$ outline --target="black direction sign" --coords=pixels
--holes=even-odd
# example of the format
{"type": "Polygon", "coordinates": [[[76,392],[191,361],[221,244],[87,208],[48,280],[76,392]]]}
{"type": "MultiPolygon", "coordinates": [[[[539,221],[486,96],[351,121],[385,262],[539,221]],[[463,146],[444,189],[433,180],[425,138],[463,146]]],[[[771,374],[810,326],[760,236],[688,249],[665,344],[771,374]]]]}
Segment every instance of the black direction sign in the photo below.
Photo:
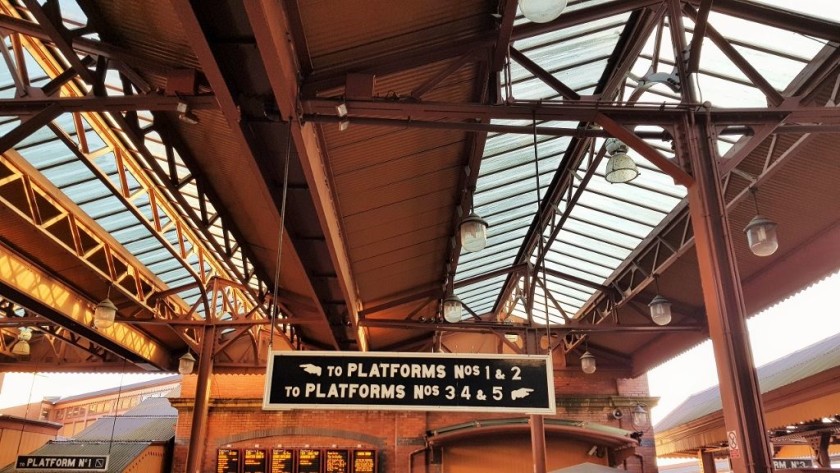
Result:
{"type": "Polygon", "coordinates": [[[813,465],[813,461],[810,459],[773,459],[773,469],[792,469],[811,468],[813,465]]]}
{"type": "Polygon", "coordinates": [[[512,412],[542,414],[555,414],[555,404],[551,360],[549,356],[419,353],[366,353],[308,352],[273,352],[269,358],[263,406],[266,410],[302,409],[444,410],[512,412]]]}
{"type": "Polygon", "coordinates": [[[18,455],[16,463],[16,470],[20,471],[33,470],[68,471],[107,471],[109,455],[18,455]]]}

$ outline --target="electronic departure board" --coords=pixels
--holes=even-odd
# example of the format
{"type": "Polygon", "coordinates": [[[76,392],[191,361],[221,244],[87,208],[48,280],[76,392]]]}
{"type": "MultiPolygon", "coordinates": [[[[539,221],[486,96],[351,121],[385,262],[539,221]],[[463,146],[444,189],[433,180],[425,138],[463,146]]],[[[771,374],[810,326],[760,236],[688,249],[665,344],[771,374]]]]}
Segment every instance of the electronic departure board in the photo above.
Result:
{"type": "Polygon", "coordinates": [[[330,449],[325,451],[325,462],[326,464],[325,473],[349,473],[349,452],[346,450],[334,450],[330,449]]]}
{"type": "Polygon", "coordinates": [[[239,473],[240,459],[239,450],[235,449],[218,449],[217,454],[217,473],[239,473]]]}
{"type": "Polygon", "coordinates": [[[289,449],[281,448],[268,450],[264,449],[236,449],[225,448],[217,450],[217,473],[377,473],[377,451],[372,449],[364,449],[352,450],[345,449],[293,448],[289,449]]]}
{"type": "Polygon", "coordinates": [[[353,453],[353,468],[352,473],[376,473],[377,469],[376,464],[376,450],[355,450],[353,453]]]}
{"type": "Polygon", "coordinates": [[[271,451],[270,473],[293,473],[294,469],[294,450],[284,449],[275,449],[271,451]]]}
{"type": "Polygon", "coordinates": [[[320,473],[321,469],[321,451],[314,449],[300,449],[298,452],[297,468],[298,473],[320,473]]]}
{"type": "Polygon", "coordinates": [[[266,451],[261,449],[244,449],[243,469],[243,473],[267,473],[267,464],[266,451]]]}

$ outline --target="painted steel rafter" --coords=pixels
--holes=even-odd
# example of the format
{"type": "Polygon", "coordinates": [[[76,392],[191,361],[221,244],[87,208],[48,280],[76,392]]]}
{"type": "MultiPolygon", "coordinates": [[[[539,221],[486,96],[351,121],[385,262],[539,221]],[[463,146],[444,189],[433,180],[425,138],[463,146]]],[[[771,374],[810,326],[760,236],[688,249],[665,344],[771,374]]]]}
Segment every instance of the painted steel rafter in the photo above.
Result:
{"type": "MultiPolygon", "coordinates": [[[[185,268],[192,273],[195,280],[203,284],[211,278],[228,274],[214,259],[212,252],[203,249],[203,243],[169,203],[171,199],[146,177],[131,157],[137,151],[122,144],[101,116],[89,114],[84,115],[109,145],[99,150],[91,151],[88,147],[80,114],[73,114],[78,142],[56,123],[49,123],[54,116],[54,110],[80,110],[111,111],[152,109],[157,110],[168,110],[185,100],[200,109],[214,105],[211,97],[189,98],[149,96],[132,96],[128,95],[119,97],[76,97],[18,101],[6,104],[5,112],[28,111],[45,105],[50,112],[43,120],[59,138],[109,189],[185,268]],[[107,156],[115,160],[111,163],[118,172],[115,184],[102,169],[102,159],[107,156]],[[149,216],[141,211],[134,203],[146,198],[150,206],[149,216]],[[178,237],[176,242],[164,236],[173,232],[178,237]],[[129,187],[129,181],[141,184],[138,188],[129,187]]],[[[62,245],[82,259],[86,256],[97,258],[99,246],[88,250],[89,241],[97,241],[95,223],[89,221],[87,226],[78,226],[78,214],[67,208],[51,213],[37,206],[43,200],[33,197],[42,193],[31,191],[27,193],[30,221],[36,225],[43,225],[44,232],[49,233],[49,227],[59,222],[68,222],[59,226],[62,231],[68,225],[73,240],[62,245]],[[41,213],[60,215],[51,221],[42,223],[41,213]]],[[[152,274],[145,270],[147,281],[136,280],[135,291],[125,291],[138,307],[131,316],[150,311],[162,320],[181,320],[198,316],[195,307],[186,307],[174,292],[168,292],[166,297],[161,297],[166,288],[152,274]],[[154,295],[154,307],[147,306],[147,300],[154,295]]],[[[88,264],[107,280],[111,280],[123,291],[123,281],[135,274],[143,274],[142,265],[129,255],[115,259],[114,255],[121,247],[114,240],[101,245],[106,256],[104,268],[92,263],[88,264]]],[[[235,268],[230,259],[238,246],[224,227],[222,233],[225,244],[228,268],[235,268]]],[[[239,293],[238,299],[250,301],[249,306],[255,309],[260,306],[256,302],[257,296],[239,287],[229,287],[227,291],[232,294],[239,293]]],[[[43,65],[58,75],[73,75],[58,71],[59,66],[44,52],[40,58],[43,65]]],[[[195,346],[185,328],[172,327],[174,331],[190,346],[195,346]]],[[[203,194],[199,192],[203,223],[210,224],[203,194]]],[[[15,137],[16,141],[36,130],[40,126],[29,126],[15,137]]],[[[147,158],[154,159],[145,147],[142,138],[135,141],[146,153],[147,158]]],[[[294,330],[286,324],[284,336],[294,336],[294,330]]],[[[247,258],[243,258],[244,274],[253,273],[248,267],[247,258]]],[[[27,189],[31,189],[31,175],[23,178],[27,189]]],[[[26,76],[9,62],[15,76],[26,76]]],[[[167,156],[170,161],[175,159],[175,152],[169,147],[167,156]]],[[[189,178],[176,183],[180,187],[193,180],[189,178]]],[[[5,184],[15,183],[16,179],[6,176],[5,184]]],[[[18,170],[26,166],[18,155],[18,170]]],[[[27,81],[21,80],[22,90],[28,90],[27,81]]],[[[51,235],[61,242],[60,230],[51,235]]],[[[64,90],[79,93],[78,88],[71,87],[64,90]]],[[[261,311],[256,317],[264,318],[267,312],[261,311]]],[[[124,121],[124,129],[139,129],[137,125],[128,128],[124,121]]],[[[111,119],[120,120],[123,116],[116,114],[111,119]]],[[[212,238],[208,238],[217,245],[217,251],[221,245],[212,238]]],[[[211,232],[205,227],[205,233],[212,236],[211,232]]],[[[29,48],[38,48],[33,42],[29,48]]]]}
{"type": "MultiPolygon", "coordinates": [[[[304,79],[301,85],[301,95],[305,98],[314,97],[320,91],[342,86],[345,81],[347,73],[354,72],[370,73],[379,76],[397,73],[436,62],[459,57],[470,51],[485,50],[489,51],[494,47],[501,36],[498,31],[489,31],[474,40],[446,47],[435,46],[419,48],[408,52],[404,51],[351,63],[334,70],[315,71],[304,79]]],[[[609,2],[566,12],[555,20],[544,24],[530,23],[514,26],[507,37],[511,40],[523,39],[561,28],[574,26],[606,17],[660,4],[663,0],[623,0],[619,2],[609,2]]]]}
{"type": "MultiPolygon", "coordinates": [[[[180,154],[170,145],[165,145],[171,173],[165,181],[171,194],[195,223],[191,224],[179,217],[176,210],[168,203],[171,199],[143,176],[143,172],[130,157],[138,153],[149,163],[154,163],[153,168],[160,170],[160,166],[145,146],[144,135],[153,130],[151,126],[141,131],[137,122],[132,127],[122,115],[112,114],[111,119],[118,122],[131,143],[131,148],[121,146],[117,137],[101,117],[90,115],[85,116],[97,129],[100,134],[108,135],[106,141],[113,144],[111,151],[116,161],[115,165],[120,175],[118,190],[101,171],[91,168],[110,189],[132,209],[131,202],[146,196],[152,204],[152,217],[142,217],[142,213],[134,212],[153,234],[162,235],[171,229],[166,226],[175,226],[178,239],[176,243],[162,241],[176,258],[181,259],[184,267],[193,270],[187,260],[193,258],[197,261],[200,272],[193,273],[201,283],[215,275],[225,276],[231,270],[241,279],[247,281],[255,273],[246,256],[242,258],[243,269],[239,269],[231,259],[236,252],[241,250],[233,233],[222,225],[222,243],[206,227],[220,217],[218,212],[212,216],[207,215],[207,207],[214,208],[206,194],[193,175],[178,176],[175,161],[180,154]],[[225,270],[213,260],[211,251],[202,250],[203,244],[191,230],[192,225],[196,225],[218,253],[224,255],[227,264],[225,270]],[[196,186],[201,216],[197,215],[180,194],[179,189],[190,183],[196,186]],[[125,174],[129,174],[144,187],[139,191],[128,190],[125,174]],[[162,221],[169,222],[161,226],[162,221]]],[[[47,103],[67,110],[84,109],[99,111],[174,110],[178,103],[185,102],[198,109],[217,107],[213,96],[189,97],[164,97],[156,95],[130,95],[136,90],[126,85],[124,96],[51,98],[26,100],[8,104],[9,109],[15,107],[26,109],[47,103]]],[[[56,129],[53,123],[53,128],[62,140],[77,156],[89,158],[85,142],[73,143],[68,134],[56,129]]],[[[91,160],[83,159],[90,167],[94,166],[91,160]]],[[[162,129],[162,125],[154,123],[155,129],[162,129]]],[[[148,87],[142,92],[149,92],[148,87]]]]}
{"type": "MultiPolygon", "coordinates": [[[[537,262],[531,273],[525,275],[525,280],[521,282],[509,276],[495,304],[494,312],[510,314],[520,301],[525,305],[527,314],[531,323],[533,300],[537,285],[530,283],[531,279],[540,280],[537,271],[546,269],[543,260],[557,237],[570,213],[596,169],[604,154],[604,148],[596,154],[592,149],[594,142],[591,137],[581,136],[571,140],[566,152],[567,158],[550,185],[543,203],[533,221],[523,244],[517,256],[516,262],[530,261],[535,252],[537,262]],[[555,204],[561,200],[564,194],[570,203],[561,216],[557,215],[555,204]],[[575,170],[580,168],[588,155],[589,161],[585,175],[579,179],[577,187],[575,170]],[[551,226],[551,231],[548,240],[543,242],[545,229],[551,226]]],[[[662,21],[666,10],[664,4],[653,10],[653,4],[636,7],[641,9],[633,12],[611,56],[606,69],[594,92],[607,99],[614,97],[624,84],[626,73],[630,70],[655,26],[662,21]]],[[[598,118],[612,126],[612,120],[599,112],[591,117],[574,117],[580,124],[578,128],[585,129],[598,118]]],[[[580,101],[569,104],[580,108],[597,109],[597,103],[580,101]]],[[[551,293],[542,281],[543,291],[547,296],[551,293]]],[[[560,310],[563,319],[571,319],[570,315],[560,310]]],[[[565,345],[570,351],[575,345],[569,341],[565,345]]],[[[566,339],[578,338],[579,335],[567,334],[566,339]]],[[[555,298],[551,297],[553,305],[560,307],[555,298]]],[[[534,113],[532,120],[538,119],[534,113]]],[[[587,281],[574,281],[578,283],[587,281]]]]}
{"type": "MultiPolygon", "coordinates": [[[[245,0],[244,6],[262,58],[274,96],[282,116],[292,121],[290,130],[310,192],[320,225],[323,231],[349,318],[354,327],[358,349],[366,352],[369,348],[367,332],[359,325],[359,312],[364,309],[351,268],[346,243],[343,239],[339,213],[330,187],[326,159],[320,150],[321,146],[315,128],[312,124],[299,121],[298,101],[299,95],[297,74],[299,69],[292,47],[288,40],[289,26],[285,11],[279,3],[265,0],[245,0]]],[[[176,7],[185,10],[188,2],[181,0],[171,0],[176,7]]],[[[183,16],[193,16],[192,12],[185,11],[183,16]]]]}
{"type": "Polygon", "coordinates": [[[71,202],[25,161],[17,152],[9,150],[0,157],[0,202],[17,216],[71,255],[77,258],[131,301],[135,307],[133,315],[142,312],[152,313],[153,309],[147,303],[149,296],[166,289],[163,283],[113,239],[105,234],[98,225],[71,202]]]}
{"type": "Polygon", "coordinates": [[[17,304],[67,329],[148,370],[170,370],[174,368],[175,363],[167,348],[144,333],[126,324],[115,324],[110,329],[98,330],[93,329],[93,304],[75,290],[55,279],[44,270],[7,247],[0,245],[0,296],[17,304]]]}
{"type": "MultiPolygon", "coordinates": [[[[580,312],[579,319],[599,323],[610,317],[618,318],[618,309],[632,301],[660,274],[693,246],[693,231],[687,208],[687,201],[683,200],[632,254],[608,281],[615,291],[598,293],[580,312]]],[[[711,37],[716,44],[743,73],[757,82],[759,88],[764,92],[772,106],[769,110],[780,110],[785,101],[782,95],[770,87],[743,57],[710,25],[705,21],[710,2],[703,2],[700,13],[687,5],[682,6],[685,13],[694,20],[700,31],[711,37]]],[[[739,162],[785,120],[780,118],[757,128],[751,144],[737,152],[726,164],[727,173],[723,177],[725,187],[729,185],[733,174],[729,170],[735,169],[739,162]]],[[[676,57],[682,57],[681,51],[689,52],[682,40],[682,13],[677,2],[671,2],[672,28],[677,27],[679,32],[672,32],[676,57]]],[[[699,67],[699,46],[696,40],[689,51],[696,57],[687,56],[685,63],[678,61],[677,68],[682,77],[686,77],[693,66],[695,73],[699,67]]],[[[756,182],[765,180],[771,167],[777,169],[796,146],[804,140],[801,139],[772,163],[768,156],[765,166],[756,182]]],[[[682,308],[677,311],[692,318],[698,318],[699,310],[695,308],[682,308]]],[[[687,86],[683,88],[683,100],[693,101],[693,95],[690,91],[690,81],[683,81],[687,86]]],[[[727,204],[729,208],[743,198],[747,190],[743,190],[727,204]]],[[[787,91],[792,96],[804,92],[803,87],[795,92],[787,91]]],[[[670,135],[682,136],[678,127],[670,135]]],[[[801,107],[798,103],[794,108],[801,107]]]]}
{"type": "MultiPolygon", "coordinates": [[[[693,248],[694,242],[693,233],[687,206],[687,200],[683,200],[665,220],[659,231],[655,231],[641,244],[634,253],[608,282],[618,290],[611,296],[602,293],[581,310],[581,318],[594,319],[605,313],[612,313],[627,304],[653,283],[656,274],[660,274],[678,260],[680,256],[693,248]]],[[[797,149],[812,139],[814,135],[804,134],[784,150],[779,149],[780,143],[772,138],[770,147],[760,173],[746,177],[735,168],[722,177],[724,195],[730,195],[732,186],[737,186],[738,191],[726,203],[726,209],[731,209],[748,197],[750,185],[760,186],[794,157],[797,149]]],[[[683,315],[695,315],[690,313],[683,315]]]]}
{"type": "Polygon", "coordinates": [[[43,370],[48,363],[50,370],[59,371],[86,369],[101,369],[103,365],[122,366],[122,360],[117,356],[103,347],[16,304],[10,300],[0,297],[0,355],[6,359],[0,362],[0,369],[11,371],[34,371],[43,370]],[[31,350],[31,355],[22,359],[9,352],[17,339],[18,329],[22,327],[32,328],[32,338],[29,342],[31,350]]]}

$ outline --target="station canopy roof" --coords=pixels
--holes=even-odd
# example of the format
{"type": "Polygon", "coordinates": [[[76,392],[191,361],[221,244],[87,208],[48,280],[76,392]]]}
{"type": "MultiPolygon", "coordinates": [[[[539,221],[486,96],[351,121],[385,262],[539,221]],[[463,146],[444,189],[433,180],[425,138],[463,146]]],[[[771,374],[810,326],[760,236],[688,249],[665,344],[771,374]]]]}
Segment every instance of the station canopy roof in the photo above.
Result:
{"type": "Polygon", "coordinates": [[[220,1],[212,9],[183,0],[148,3],[111,0],[0,0],[0,21],[4,42],[0,79],[0,297],[3,366],[33,370],[36,358],[52,360],[58,369],[80,369],[128,362],[150,370],[173,370],[187,348],[198,352],[206,320],[219,328],[217,369],[261,370],[268,348],[454,352],[453,339],[466,332],[496,335],[499,350],[546,345],[567,356],[572,367],[586,348],[605,366],[637,375],[708,337],[688,197],[693,171],[682,150],[691,145],[685,131],[701,121],[711,132],[705,138],[714,152],[747,314],[765,308],[840,268],[840,162],[835,159],[840,129],[840,12],[831,0],[794,3],[746,0],[572,0],[558,18],[541,24],[524,17],[515,1],[329,2],[220,1]],[[780,248],[768,258],[751,255],[742,231],[758,212],[776,222],[780,248]],[[470,252],[461,247],[459,224],[473,212],[489,224],[486,248],[470,252]],[[639,174],[628,183],[608,183],[606,167],[615,153],[627,152],[639,174]],[[119,308],[116,328],[103,332],[92,327],[93,307],[107,296],[119,308]],[[667,326],[653,324],[647,306],[657,293],[671,301],[674,316],[667,326]],[[22,325],[34,328],[29,362],[12,354],[22,325]],[[462,301],[461,321],[445,321],[442,307],[450,294],[462,301]]]}

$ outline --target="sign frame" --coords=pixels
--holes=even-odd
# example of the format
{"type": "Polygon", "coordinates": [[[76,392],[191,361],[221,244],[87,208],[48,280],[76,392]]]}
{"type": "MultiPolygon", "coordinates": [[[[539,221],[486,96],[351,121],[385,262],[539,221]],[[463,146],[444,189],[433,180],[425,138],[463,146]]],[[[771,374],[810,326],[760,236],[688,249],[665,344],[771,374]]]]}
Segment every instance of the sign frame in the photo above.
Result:
{"type": "Polygon", "coordinates": [[[110,460],[110,455],[104,455],[17,455],[15,462],[15,471],[68,471],[91,472],[102,472],[107,471],[110,460]],[[32,466],[20,465],[22,458],[24,462],[28,458],[49,458],[64,459],[77,458],[104,459],[104,464],[100,467],[62,467],[53,465],[49,466],[32,466]]]}
{"type": "MultiPolygon", "coordinates": [[[[453,353],[362,352],[301,351],[271,351],[268,356],[262,410],[299,410],[303,409],[322,410],[370,410],[393,411],[441,411],[515,413],[530,414],[556,414],[556,406],[552,358],[550,354],[542,355],[497,354],[479,353],[475,354],[453,353]],[[504,363],[514,363],[519,360],[531,364],[535,362],[544,363],[545,375],[545,391],[546,405],[518,407],[493,405],[444,405],[432,402],[416,404],[359,403],[331,403],[325,399],[291,403],[271,402],[271,397],[274,377],[275,361],[278,357],[304,357],[338,361],[351,358],[366,358],[388,360],[411,359],[428,361],[455,360],[465,363],[475,360],[497,361],[504,363]]],[[[385,381],[390,378],[380,378],[385,381]]]]}

